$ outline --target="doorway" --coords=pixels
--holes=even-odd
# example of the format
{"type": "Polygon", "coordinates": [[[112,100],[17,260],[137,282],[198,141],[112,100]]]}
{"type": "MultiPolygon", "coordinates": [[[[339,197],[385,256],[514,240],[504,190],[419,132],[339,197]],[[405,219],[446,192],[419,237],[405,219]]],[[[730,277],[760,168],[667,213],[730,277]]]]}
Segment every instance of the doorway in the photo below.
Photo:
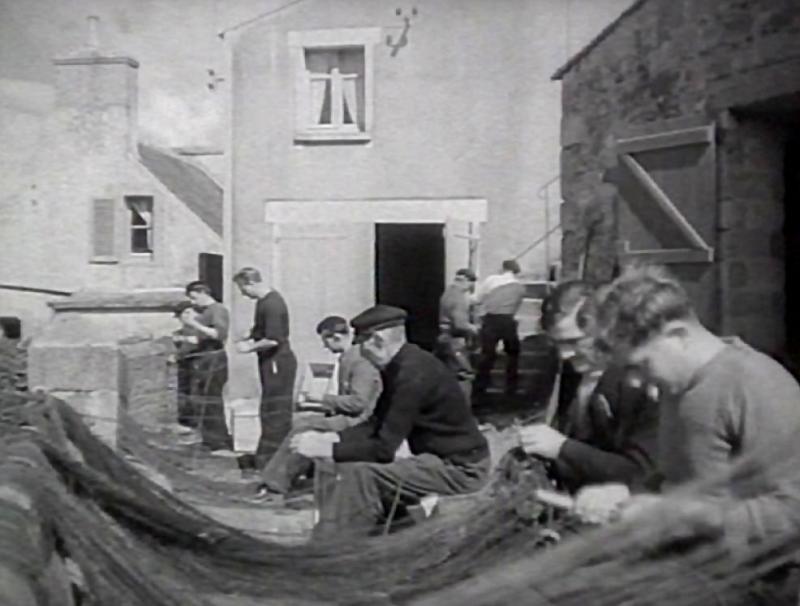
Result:
{"type": "Polygon", "coordinates": [[[375,232],[375,299],[377,303],[396,306],[405,309],[409,314],[407,328],[409,341],[429,350],[433,349],[438,331],[438,314],[439,300],[444,289],[445,272],[445,244],[443,234],[443,223],[406,223],[398,224],[378,223],[375,232]]]}
{"type": "Polygon", "coordinates": [[[787,363],[796,374],[800,370],[800,315],[798,311],[800,303],[800,295],[798,287],[798,279],[800,275],[800,129],[795,129],[787,140],[784,155],[784,223],[783,232],[785,244],[785,311],[786,349],[787,363]]]}

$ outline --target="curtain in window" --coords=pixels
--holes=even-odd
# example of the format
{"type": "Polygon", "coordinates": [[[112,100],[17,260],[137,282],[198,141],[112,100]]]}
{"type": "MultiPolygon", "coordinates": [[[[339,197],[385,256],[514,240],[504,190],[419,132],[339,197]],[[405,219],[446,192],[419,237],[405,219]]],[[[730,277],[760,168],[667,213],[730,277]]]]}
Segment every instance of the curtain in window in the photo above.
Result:
{"type": "Polygon", "coordinates": [[[132,213],[132,226],[146,232],[147,246],[149,250],[153,250],[153,244],[152,240],[153,234],[152,225],[152,200],[144,198],[129,198],[128,203],[132,213]]]}
{"type": "Polygon", "coordinates": [[[328,95],[329,80],[326,78],[316,78],[309,72],[310,84],[311,116],[314,124],[318,124],[329,123],[331,120],[323,121],[323,112],[327,95],[328,95]]]}
{"type": "MultiPolygon", "coordinates": [[[[359,111],[358,113],[357,86],[357,78],[349,77],[343,79],[342,84],[345,112],[345,117],[349,115],[350,118],[349,123],[356,124],[358,120],[359,111]]],[[[349,122],[345,118],[344,122],[349,122]]]]}

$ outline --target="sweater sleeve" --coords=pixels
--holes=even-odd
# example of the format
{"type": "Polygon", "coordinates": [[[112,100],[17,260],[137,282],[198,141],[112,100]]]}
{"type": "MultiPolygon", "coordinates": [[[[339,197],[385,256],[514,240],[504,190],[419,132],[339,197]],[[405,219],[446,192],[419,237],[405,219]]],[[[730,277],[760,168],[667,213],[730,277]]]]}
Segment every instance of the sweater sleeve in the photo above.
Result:
{"type": "Polygon", "coordinates": [[[568,438],[562,447],[558,459],[575,477],[579,484],[610,482],[621,482],[632,488],[638,488],[653,472],[657,438],[658,411],[655,404],[648,401],[642,391],[626,388],[617,382],[614,392],[609,392],[605,385],[601,384],[600,389],[593,397],[600,407],[607,409],[610,423],[615,427],[612,444],[597,445],[589,441],[580,441],[568,438]]]}
{"type": "Polygon", "coordinates": [[[396,377],[391,396],[391,403],[378,431],[368,436],[344,433],[340,433],[341,441],[333,446],[333,458],[335,462],[366,461],[387,463],[393,461],[395,453],[401,444],[408,436],[414,424],[420,407],[430,387],[424,374],[406,372],[396,377]]]}
{"type": "Polygon", "coordinates": [[[370,415],[381,389],[381,381],[379,372],[371,363],[364,359],[359,359],[354,362],[350,379],[350,388],[348,394],[336,395],[329,394],[324,396],[323,403],[336,413],[352,416],[370,415]]]}

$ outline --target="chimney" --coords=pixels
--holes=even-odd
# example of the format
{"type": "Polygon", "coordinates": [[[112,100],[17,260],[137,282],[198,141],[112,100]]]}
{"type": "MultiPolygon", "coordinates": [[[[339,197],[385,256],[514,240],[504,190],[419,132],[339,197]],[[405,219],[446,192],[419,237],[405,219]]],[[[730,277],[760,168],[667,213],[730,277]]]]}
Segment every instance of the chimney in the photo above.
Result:
{"type": "Polygon", "coordinates": [[[74,53],[52,59],[57,69],[56,84],[56,110],[62,131],[61,135],[69,137],[69,144],[74,145],[76,152],[91,156],[100,156],[115,158],[120,154],[135,154],[137,146],[137,131],[138,61],[125,54],[102,48],[99,17],[92,15],[87,18],[88,31],[85,46],[74,53]]]}

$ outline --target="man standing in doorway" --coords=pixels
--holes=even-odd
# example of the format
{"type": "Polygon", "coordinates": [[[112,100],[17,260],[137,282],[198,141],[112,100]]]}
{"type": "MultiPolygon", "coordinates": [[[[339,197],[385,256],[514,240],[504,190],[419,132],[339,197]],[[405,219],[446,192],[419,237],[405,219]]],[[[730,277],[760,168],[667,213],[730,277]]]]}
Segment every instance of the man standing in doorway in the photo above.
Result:
{"type": "Polygon", "coordinates": [[[524,288],[517,278],[521,270],[517,262],[513,259],[502,262],[502,273],[489,276],[481,286],[477,294],[476,300],[482,307],[483,315],[480,333],[481,355],[474,389],[476,396],[484,393],[491,383],[491,372],[496,359],[496,350],[498,342],[502,341],[507,360],[506,367],[506,393],[515,393],[518,383],[518,365],[520,346],[515,316],[520,308],[524,295],[524,288]]]}
{"type": "Polygon", "coordinates": [[[455,275],[454,281],[445,291],[440,299],[439,314],[439,333],[436,352],[438,356],[451,370],[465,390],[465,394],[469,395],[468,387],[474,377],[474,372],[472,364],[469,358],[469,341],[478,334],[478,328],[471,322],[470,311],[470,296],[476,281],[476,277],[473,271],[467,268],[458,270],[455,275]]]}
{"type": "Polygon", "coordinates": [[[255,454],[255,467],[261,469],[277,450],[291,429],[293,402],[292,398],[297,368],[297,361],[291,349],[289,339],[289,315],[287,306],[282,295],[264,282],[259,271],[251,267],[245,267],[234,274],[233,281],[244,296],[256,300],[254,323],[249,336],[237,342],[237,351],[242,354],[257,352],[261,392],[260,410],[261,434],[255,454]]]}

